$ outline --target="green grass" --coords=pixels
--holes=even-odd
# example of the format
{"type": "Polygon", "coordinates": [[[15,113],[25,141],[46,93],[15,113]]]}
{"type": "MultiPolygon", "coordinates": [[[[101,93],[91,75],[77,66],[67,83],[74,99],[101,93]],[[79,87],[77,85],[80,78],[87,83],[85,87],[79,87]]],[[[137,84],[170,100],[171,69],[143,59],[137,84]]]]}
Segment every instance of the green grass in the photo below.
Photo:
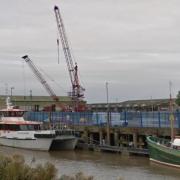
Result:
{"type": "Polygon", "coordinates": [[[93,180],[93,177],[91,176],[86,176],[81,172],[78,173],[74,176],[62,175],[62,176],[58,178],[57,175],[57,170],[54,165],[48,162],[43,165],[39,164],[34,167],[30,167],[32,166],[26,164],[23,156],[15,154],[16,155],[10,156],[5,156],[0,154],[0,180],[93,180]]]}
{"type": "Polygon", "coordinates": [[[43,165],[37,165],[36,167],[32,167],[26,164],[25,163],[24,157],[20,155],[6,156],[0,155],[0,179],[3,180],[54,180],[58,178],[56,178],[57,170],[54,165],[50,164],[51,163],[46,163],[42,166],[43,165]]]}
{"type": "MultiPolygon", "coordinates": [[[[0,155],[0,180],[92,180],[94,179],[93,176],[86,176],[84,173],[80,172],[76,174],[74,176],[64,175],[60,176],[62,177],[57,177],[57,170],[54,165],[48,162],[43,165],[39,164],[35,166],[33,164],[33,167],[31,166],[34,161],[35,163],[35,159],[34,158],[30,166],[25,163],[24,157],[21,155],[16,154],[11,156],[5,156],[1,154],[0,155]]],[[[116,180],[123,180],[123,178],[119,178],[116,180]]]]}

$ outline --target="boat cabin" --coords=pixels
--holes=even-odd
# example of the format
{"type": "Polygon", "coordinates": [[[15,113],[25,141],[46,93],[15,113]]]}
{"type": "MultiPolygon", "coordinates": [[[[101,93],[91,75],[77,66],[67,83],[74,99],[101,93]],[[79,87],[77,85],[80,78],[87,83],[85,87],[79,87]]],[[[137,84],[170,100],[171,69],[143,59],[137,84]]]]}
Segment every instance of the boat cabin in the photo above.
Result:
{"type": "Polygon", "coordinates": [[[176,149],[180,150],[180,136],[176,136],[172,144],[174,149],[176,149]]]}
{"type": "Polygon", "coordinates": [[[8,110],[10,109],[5,109],[0,111],[0,131],[29,131],[40,130],[40,127],[41,123],[39,122],[29,121],[25,121],[23,117],[23,116],[25,112],[26,111],[18,109],[14,109],[8,110]]]}
{"type": "Polygon", "coordinates": [[[21,123],[17,122],[12,123],[8,122],[7,123],[5,122],[0,122],[0,131],[31,131],[40,130],[40,124],[28,123],[29,124],[25,123],[21,123]]]}

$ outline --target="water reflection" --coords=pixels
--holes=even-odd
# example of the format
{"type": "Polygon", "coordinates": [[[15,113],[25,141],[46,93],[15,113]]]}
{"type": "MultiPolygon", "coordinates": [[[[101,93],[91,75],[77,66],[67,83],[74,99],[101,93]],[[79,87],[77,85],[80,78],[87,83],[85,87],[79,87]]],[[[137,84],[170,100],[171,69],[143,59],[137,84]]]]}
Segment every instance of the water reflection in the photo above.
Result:
{"type": "Polygon", "coordinates": [[[106,153],[87,151],[62,151],[48,152],[32,151],[13,148],[4,147],[0,147],[0,152],[7,155],[17,153],[24,155],[27,163],[31,163],[33,159],[33,164],[43,163],[48,161],[54,164],[58,170],[59,175],[66,174],[70,174],[72,175],[80,171],[82,171],[88,175],[92,175],[98,180],[108,180],[113,179],[117,180],[118,177],[122,177],[125,180],[150,180],[154,179],[161,180],[179,180],[180,176],[180,170],[167,167],[150,163],[148,157],[128,156],[116,154],[106,153]]]}

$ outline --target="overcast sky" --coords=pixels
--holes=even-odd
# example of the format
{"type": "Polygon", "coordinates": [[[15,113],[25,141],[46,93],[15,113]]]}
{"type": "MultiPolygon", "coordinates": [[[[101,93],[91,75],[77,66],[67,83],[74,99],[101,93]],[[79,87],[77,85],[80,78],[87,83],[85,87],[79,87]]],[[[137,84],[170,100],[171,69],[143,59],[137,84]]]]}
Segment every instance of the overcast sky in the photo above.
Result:
{"type": "Polygon", "coordinates": [[[106,102],[106,89],[105,83],[108,82],[109,98],[110,102],[114,102],[128,100],[158,98],[169,98],[169,81],[172,81],[172,90],[174,98],[180,88],[180,0],[174,0],[89,0],[0,0],[0,94],[5,94],[6,85],[9,89],[14,86],[13,94],[20,95],[28,95],[31,88],[33,95],[48,95],[27,65],[21,58],[23,55],[27,54],[37,66],[51,86],[58,95],[65,95],[71,88],[70,80],[67,69],[63,52],[60,45],[60,62],[58,65],[56,40],[58,36],[58,33],[53,8],[55,4],[59,6],[72,52],[79,67],[80,78],[82,85],[86,88],[85,97],[88,103],[99,102],[106,102]]]}

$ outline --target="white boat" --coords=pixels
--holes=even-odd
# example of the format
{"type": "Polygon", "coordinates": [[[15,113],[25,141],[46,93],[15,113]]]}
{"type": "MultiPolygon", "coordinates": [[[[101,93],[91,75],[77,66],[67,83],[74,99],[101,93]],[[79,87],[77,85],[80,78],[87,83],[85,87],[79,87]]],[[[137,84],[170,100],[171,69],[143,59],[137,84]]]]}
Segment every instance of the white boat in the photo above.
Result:
{"type": "Polygon", "coordinates": [[[2,145],[12,147],[28,149],[35,150],[40,150],[47,151],[55,149],[55,150],[64,149],[74,149],[77,143],[77,138],[73,135],[71,130],[67,130],[63,129],[56,131],[58,130],[41,130],[42,123],[41,122],[29,121],[24,120],[23,116],[25,112],[25,111],[15,107],[11,105],[10,99],[11,98],[7,97],[6,102],[7,107],[4,109],[0,110],[0,145],[2,145]]]}

